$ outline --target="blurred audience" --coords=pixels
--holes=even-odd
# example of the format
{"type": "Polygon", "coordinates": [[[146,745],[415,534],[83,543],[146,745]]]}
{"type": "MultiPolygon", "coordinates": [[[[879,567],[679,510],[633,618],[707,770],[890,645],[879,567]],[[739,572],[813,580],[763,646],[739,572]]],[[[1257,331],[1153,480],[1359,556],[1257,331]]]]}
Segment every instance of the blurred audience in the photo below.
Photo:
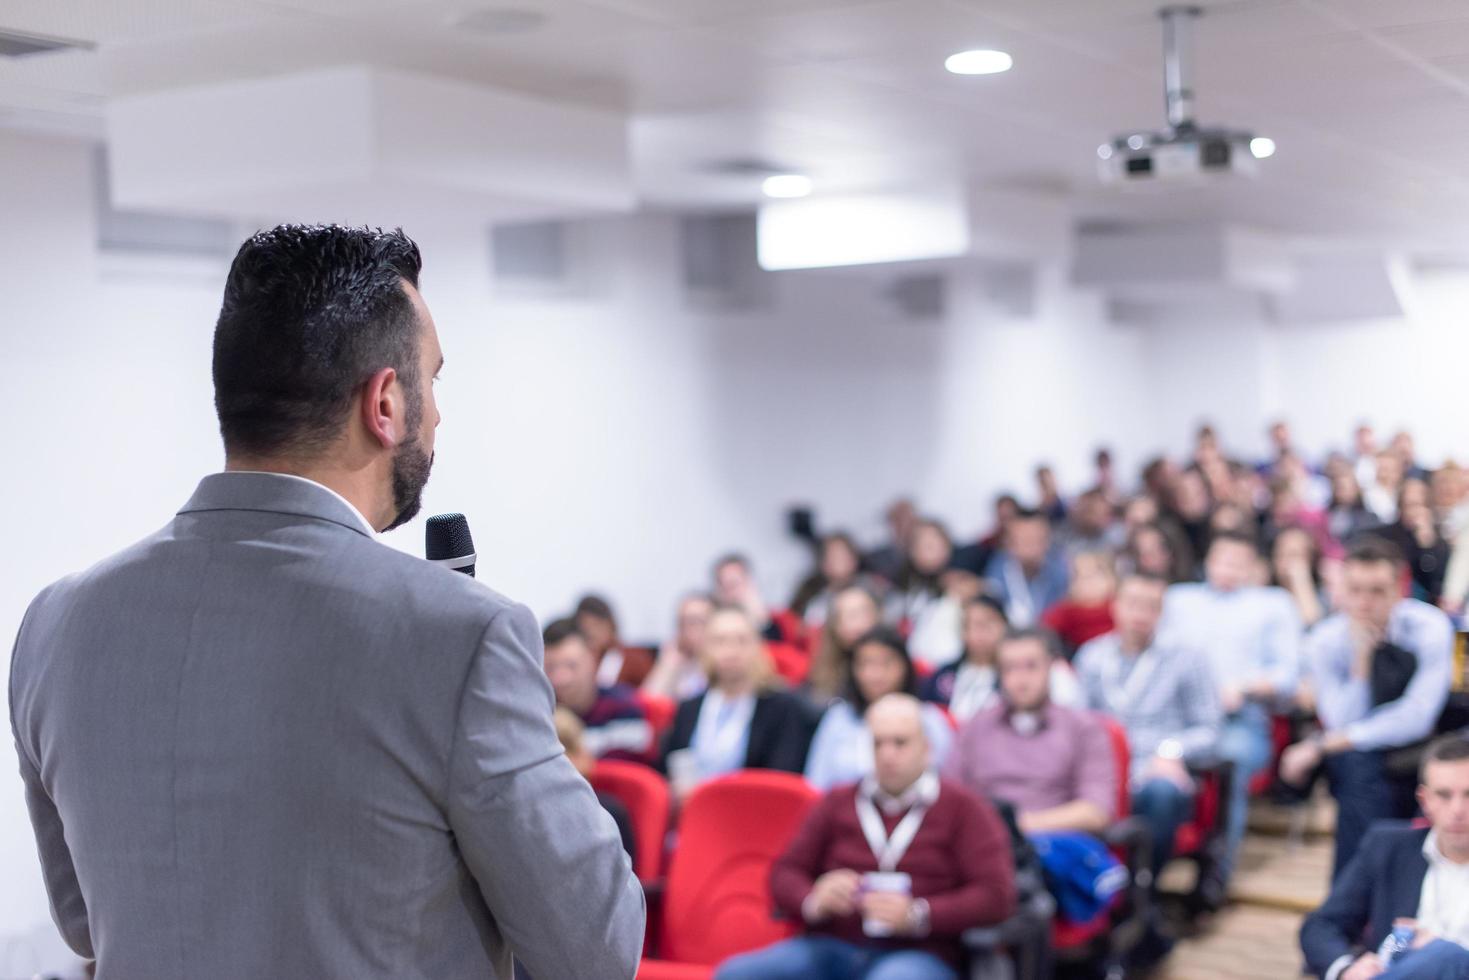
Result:
{"type": "Polygon", "coordinates": [[[674,636],[660,647],[656,660],[640,688],[647,694],[679,701],[695,697],[707,687],[707,674],[701,658],[708,621],[714,607],[713,600],[703,593],[690,593],[680,600],[677,610],[674,636]]]}
{"type": "Polygon", "coordinates": [[[895,693],[869,707],[866,723],[873,739],[874,773],[860,782],[831,790],[814,808],[772,870],[769,883],[775,907],[786,918],[803,926],[803,935],[726,961],[715,973],[718,980],[800,980],[812,977],[870,980],[958,980],[966,959],[960,936],[966,929],[1000,923],[1015,907],[1014,867],[1008,831],[992,806],[935,773],[924,731],[922,705],[910,696],[895,693]]]}
{"type": "Polygon", "coordinates": [[[1115,719],[1126,732],[1130,755],[1130,770],[1125,776],[1131,789],[1133,811],[1150,825],[1151,853],[1155,877],[1171,856],[1177,828],[1189,817],[1196,786],[1187,764],[1190,758],[1213,752],[1221,730],[1222,712],[1208,662],[1193,648],[1160,634],[1167,584],[1163,578],[1142,573],[1132,573],[1122,577],[1114,604],[1115,631],[1086,643],[1076,656],[1076,670],[1089,707],[1115,719]]]}
{"type": "Polygon", "coordinates": [[[857,640],[883,621],[882,603],[876,592],[866,585],[852,585],[839,591],[833,598],[831,612],[822,629],[807,681],[806,690],[811,699],[820,706],[841,695],[846,676],[846,670],[857,640]]]}
{"type": "Polygon", "coordinates": [[[1163,628],[1172,644],[1203,652],[1209,663],[1226,721],[1216,750],[1234,765],[1227,819],[1227,851],[1219,869],[1221,879],[1227,880],[1246,829],[1249,782],[1273,760],[1272,709],[1294,701],[1300,677],[1301,620],[1291,596],[1282,589],[1252,585],[1260,568],[1260,556],[1253,537],[1244,533],[1224,531],[1215,535],[1206,553],[1204,583],[1170,585],[1166,596],[1163,628]]]}
{"type": "Polygon", "coordinates": [[[743,606],[719,606],[713,611],[707,625],[703,657],[710,682],[707,691],[680,704],[664,743],[659,767],[667,774],[676,797],[685,798],[697,785],[713,777],[744,768],[761,768],[803,773],[813,728],[813,714],[802,699],[781,689],[750,612],[743,606]]]}
{"type": "Polygon", "coordinates": [[[1402,559],[1390,543],[1368,536],[1349,552],[1343,570],[1345,610],[1323,621],[1307,639],[1307,662],[1323,732],[1288,748],[1282,759],[1282,777],[1290,782],[1304,782],[1310,772],[1324,761],[1331,789],[1337,801],[1336,853],[1333,876],[1339,878],[1374,820],[1411,818],[1415,810],[1414,775],[1417,760],[1414,746],[1432,734],[1448,697],[1454,628],[1442,611],[1417,600],[1401,597],[1402,559]]]}
{"type": "Polygon", "coordinates": [[[1070,562],[1070,582],[1067,596],[1047,609],[1041,618],[1042,624],[1059,636],[1068,659],[1086,641],[1109,632],[1113,628],[1112,605],[1116,587],[1115,563],[1110,553],[1101,551],[1083,551],[1073,555],[1070,562]]]}
{"type": "Polygon", "coordinates": [[[587,639],[575,620],[561,619],[550,622],[543,630],[544,668],[558,704],[570,710],[586,728],[581,740],[592,758],[612,758],[643,762],[652,761],[653,732],[633,689],[624,685],[599,685],[596,663],[587,639]]]}
{"type": "Polygon", "coordinates": [[[1050,637],[1038,630],[1021,630],[1008,634],[1000,644],[997,661],[1000,695],[997,702],[974,716],[963,726],[947,763],[940,768],[944,775],[982,796],[1003,800],[1016,808],[1020,829],[1028,834],[1069,831],[1101,832],[1115,816],[1118,776],[1110,744],[1099,720],[1087,711],[1054,703],[1049,694],[1056,657],[1050,637]]]}
{"type": "MultiPolygon", "coordinates": [[[[865,719],[867,707],[889,694],[917,695],[916,671],[901,636],[890,627],[878,626],[858,639],[845,663],[842,698],[828,706],[814,734],[805,769],[806,780],[820,791],[858,780],[872,772],[873,765],[871,733],[867,730],[865,719]]],[[[923,705],[923,722],[932,765],[942,766],[954,734],[942,712],[930,704],[923,705]]]]}
{"type": "Polygon", "coordinates": [[[1005,532],[1002,549],[992,556],[985,570],[986,586],[1003,602],[1009,622],[1017,628],[1036,624],[1045,610],[1066,596],[1069,578],[1064,557],[1053,547],[1051,526],[1046,516],[1038,510],[1021,510],[1011,521],[1005,532]]]}
{"type": "Polygon", "coordinates": [[[1436,740],[1426,750],[1417,781],[1416,795],[1422,807],[1426,826],[1380,823],[1365,836],[1353,860],[1342,871],[1325,903],[1305,919],[1299,935],[1308,970],[1324,980],[1464,980],[1469,977],[1469,736],[1461,733],[1436,740]],[[1410,936],[1407,949],[1386,959],[1379,954],[1385,940],[1401,929],[1410,936]]]}
{"type": "Polygon", "coordinates": [[[863,570],[863,559],[859,547],[851,536],[843,532],[836,532],[822,536],[819,543],[817,568],[799,585],[790,604],[791,611],[812,627],[819,628],[828,617],[831,602],[836,593],[857,582],[863,570]]]}
{"type": "Polygon", "coordinates": [[[647,649],[624,646],[621,641],[616,617],[609,602],[601,596],[587,595],[579,600],[572,617],[590,649],[597,664],[597,680],[605,686],[624,684],[636,687],[645,679],[653,664],[653,653],[647,649]]]}
{"type": "Polygon", "coordinates": [[[960,597],[953,593],[954,582],[951,563],[953,552],[951,538],[943,525],[933,519],[922,519],[915,526],[907,561],[889,598],[888,616],[907,636],[912,657],[928,672],[952,660],[959,654],[960,597]]]}

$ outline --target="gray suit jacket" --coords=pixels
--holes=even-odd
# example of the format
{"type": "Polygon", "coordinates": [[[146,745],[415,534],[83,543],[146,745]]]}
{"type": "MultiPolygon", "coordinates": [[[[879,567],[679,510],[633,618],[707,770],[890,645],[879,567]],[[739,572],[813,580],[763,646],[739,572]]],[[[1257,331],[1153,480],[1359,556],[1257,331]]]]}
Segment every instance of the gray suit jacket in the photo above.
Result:
{"type": "Polygon", "coordinates": [[[555,735],[537,625],[530,612],[471,579],[374,542],[347,504],[317,485],[267,474],[211,475],[168,527],[90,570],[48,587],[29,608],[16,642],[10,680],[12,724],[54,918],[71,948],[95,959],[100,980],[224,978],[509,978],[512,949],[537,979],[633,977],[643,940],[644,900],[611,820],[563,753],[555,735]]]}

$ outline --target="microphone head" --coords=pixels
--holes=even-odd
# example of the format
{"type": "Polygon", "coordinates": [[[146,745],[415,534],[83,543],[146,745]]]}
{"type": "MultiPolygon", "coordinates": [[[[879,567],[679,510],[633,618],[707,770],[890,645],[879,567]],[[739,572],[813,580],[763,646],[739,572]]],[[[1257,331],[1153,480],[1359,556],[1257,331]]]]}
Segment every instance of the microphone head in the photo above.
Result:
{"type": "Polygon", "coordinates": [[[476,554],[467,519],[461,513],[450,513],[432,516],[426,521],[425,536],[425,555],[428,560],[474,577],[475,572],[476,554]]]}

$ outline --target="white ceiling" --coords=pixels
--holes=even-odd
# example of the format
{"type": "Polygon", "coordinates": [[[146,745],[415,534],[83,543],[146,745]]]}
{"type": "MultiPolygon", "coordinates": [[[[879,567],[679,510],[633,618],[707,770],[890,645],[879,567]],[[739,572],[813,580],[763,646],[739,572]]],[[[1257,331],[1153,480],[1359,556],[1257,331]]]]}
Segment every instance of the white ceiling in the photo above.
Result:
{"type": "Polygon", "coordinates": [[[1067,196],[1079,217],[1146,221],[1224,218],[1300,236],[1452,248],[1469,247],[1469,0],[1214,0],[1196,31],[1200,118],[1273,136],[1280,149],[1259,178],[1184,189],[1110,190],[1096,186],[1094,147],[1119,131],[1162,128],[1158,0],[504,0],[486,3],[409,0],[2,0],[0,28],[91,41],[97,48],[0,60],[0,123],[96,133],[108,97],[337,65],[374,64],[502,86],[552,99],[626,111],[633,118],[638,189],[649,204],[754,202],[756,181],[709,172],[720,161],[755,157],[810,172],[823,189],[861,189],[961,174],[976,189],[1019,187],[1067,196]],[[461,15],[491,6],[544,13],[540,28],[504,37],[479,34],[454,26],[461,15]],[[968,47],[999,47],[1014,54],[1015,69],[1004,75],[962,79],[942,70],[943,56],[968,47]]]}

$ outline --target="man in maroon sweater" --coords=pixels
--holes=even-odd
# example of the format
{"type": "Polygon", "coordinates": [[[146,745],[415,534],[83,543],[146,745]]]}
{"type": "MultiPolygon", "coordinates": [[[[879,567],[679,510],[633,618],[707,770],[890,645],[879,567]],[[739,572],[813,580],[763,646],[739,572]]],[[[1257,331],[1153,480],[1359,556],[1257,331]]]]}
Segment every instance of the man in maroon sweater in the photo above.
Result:
{"type": "Polygon", "coordinates": [[[806,935],[728,960],[716,973],[718,980],[767,980],[817,978],[824,980],[957,980],[964,956],[960,935],[967,928],[998,923],[1010,915],[1015,905],[1014,871],[1008,834],[994,808],[956,784],[939,778],[930,768],[919,701],[902,693],[875,701],[866,715],[874,742],[875,772],[861,783],[834,789],[816,806],[770,874],[774,905],[787,917],[805,923],[806,935]]]}

